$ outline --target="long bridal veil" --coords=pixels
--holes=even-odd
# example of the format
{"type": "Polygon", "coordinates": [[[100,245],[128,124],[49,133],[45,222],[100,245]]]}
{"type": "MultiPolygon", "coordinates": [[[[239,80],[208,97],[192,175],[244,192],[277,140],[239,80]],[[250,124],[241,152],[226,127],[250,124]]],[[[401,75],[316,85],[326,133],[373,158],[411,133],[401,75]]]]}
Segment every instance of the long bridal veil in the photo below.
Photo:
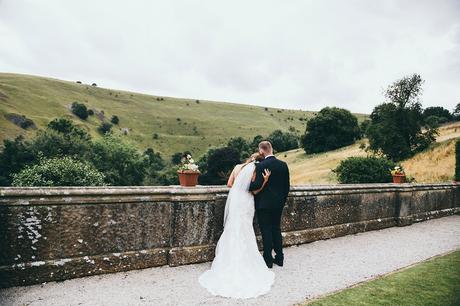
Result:
{"type": "Polygon", "coordinates": [[[255,166],[253,162],[244,167],[236,178],[234,184],[229,193],[226,204],[224,218],[224,230],[217,244],[215,258],[210,269],[202,274],[199,279],[200,284],[214,295],[236,298],[251,298],[267,293],[270,289],[274,281],[274,273],[267,268],[257,246],[256,238],[253,227],[254,205],[254,199],[252,194],[248,191],[255,166]]]}

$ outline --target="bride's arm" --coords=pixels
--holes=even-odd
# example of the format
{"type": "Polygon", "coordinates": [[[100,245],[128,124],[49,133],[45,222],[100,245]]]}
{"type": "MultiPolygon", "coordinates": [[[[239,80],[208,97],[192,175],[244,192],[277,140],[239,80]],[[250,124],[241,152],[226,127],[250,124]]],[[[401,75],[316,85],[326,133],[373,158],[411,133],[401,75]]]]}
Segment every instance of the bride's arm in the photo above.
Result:
{"type": "MultiPolygon", "coordinates": [[[[255,195],[262,191],[264,187],[268,181],[269,178],[271,174],[270,170],[267,169],[266,168],[262,174],[263,178],[263,182],[261,187],[258,189],[251,192],[255,195]]],[[[255,179],[255,172],[252,179],[253,182],[255,179]]]]}
{"type": "Polygon", "coordinates": [[[227,182],[227,186],[230,187],[232,187],[234,183],[235,177],[235,173],[236,165],[234,169],[233,169],[227,182]]]}

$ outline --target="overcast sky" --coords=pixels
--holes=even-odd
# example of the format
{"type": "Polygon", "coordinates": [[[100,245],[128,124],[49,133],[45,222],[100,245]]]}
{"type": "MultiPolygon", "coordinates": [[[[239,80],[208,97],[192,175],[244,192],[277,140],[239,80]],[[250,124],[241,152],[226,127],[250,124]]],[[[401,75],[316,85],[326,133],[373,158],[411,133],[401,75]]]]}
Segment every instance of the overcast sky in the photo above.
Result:
{"type": "Polygon", "coordinates": [[[96,82],[99,86],[170,96],[216,100],[276,107],[310,110],[318,110],[325,106],[340,106],[356,112],[371,112],[374,106],[384,101],[383,91],[391,82],[408,74],[420,73],[425,80],[423,99],[423,106],[438,105],[451,109],[460,101],[460,1],[456,0],[332,1],[317,0],[263,1],[210,1],[88,0],[0,0],[0,71],[49,76],[73,81],[96,82]]]}

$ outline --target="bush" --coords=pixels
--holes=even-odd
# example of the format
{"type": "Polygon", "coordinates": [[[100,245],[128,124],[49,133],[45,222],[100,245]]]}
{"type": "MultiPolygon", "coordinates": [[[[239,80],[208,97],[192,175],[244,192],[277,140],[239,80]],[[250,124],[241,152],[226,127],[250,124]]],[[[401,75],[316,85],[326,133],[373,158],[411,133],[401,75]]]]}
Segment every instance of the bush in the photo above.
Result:
{"type": "Polygon", "coordinates": [[[435,116],[439,118],[439,123],[443,123],[448,122],[453,120],[453,116],[450,112],[450,111],[440,106],[436,106],[432,107],[427,107],[423,112],[423,116],[425,119],[431,116],[435,116]]]}
{"type": "Polygon", "coordinates": [[[23,136],[18,136],[15,140],[11,140],[5,139],[3,142],[3,149],[0,153],[0,186],[9,186],[12,181],[12,175],[18,172],[26,165],[33,163],[36,158],[32,146],[30,142],[25,141],[23,136]]]}
{"type": "Polygon", "coordinates": [[[352,144],[358,139],[360,138],[360,130],[358,124],[357,118],[348,111],[349,110],[333,107],[325,107],[313,118],[308,121],[305,134],[301,138],[302,146],[307,154],[323,152],[336,149],[345,146],[352,144]]]}
{"type": "Polygon", "coordinates": [[[143,185],[163,185],[165,181],[164,174],[160,172],[165,169],[165,163],[161,156],[158,152],[154,152],[153,148],[148,148],[144,153],[145,173],[146,173],[143,181],[143,185]]]}
{"type": "Polygon", "coordinates": [[[35,139],[34,138],[31,144],[32,148],[36,156],[40,155],[49,158],[59,156],[76,156],[80,159],[84,159],[83,155],[90,150],[90,135],[84,130],[74,125],[71,120],[64,118],[56,118],[49,123],[46,130],[40,131],[35,139]]]}
{"type": "Polygon", "coordinates": [[[118,116],[115,115],[111,117],[111,123],[115,124],[116,126],[119,122],[119,120],[118,116]]]}
{"type": "Polygon", "coordinates": [[[92,148],[88,158],[100,172],[104,174],[107,182],[111,185],[128,186],[141,185],[145,174],[145,162],[144,158],[140,153],[135,146],[122,140],[121,138],[109,135],[98,140],[92,144],[92,148]]]}
{"type": "Polygon", "coordinates": [[[77,102],[73,102],[71,107],[72,113],[73,113],[78,117],[83,120],[86,120],[88,116],[88,111],[86,106],[82,103],[77,102]]]}
{"type": "Polygon", "coordinates": [[[456,142],[455,149],[456,158],[455,175],[455,181],[456,181],[460,182],[460,140],[459,138],[456,142]]]}
{"type": "Polygon", "coordinates": [[[73,122],[73,121],[66,118],[56,118],[54,119],[48,123],[47,128],[63,134],[70,137],[74,136],[85,140],[89,140],[90,136],[86,131],[81,128],[76,126],[73,122]]]}
{"type": "Polygon", "coordinates": [[[367,135],[367,130],[369,126],[371,121],[367,119],[363,121],[362,121],[359,126],[360,130],[360,135],[361,139],[362,137],[366,137],[367,135]]]}
{"type": "Polygon", "coordinates": [[[102,135],[108,134],[110,133],[113,126],[113,125],[107,122],[103,122],[103,124],[102,122],[98,128],[98,131],[102,134],[104,134],[102,135]]]}
{"type": "Polygon", "coordinates": [[[280,130],[275,130],[275,131],[271,133],[268,137],[268,139],[272,144],[275,153],[276,152],[281,152],[290,150],[295,149],[299,147],[299,137],[292,133],[288,133],[288,132],[285,133],[280,130]]]}
{"type": "Polygon", "coordinates": [[[251,146],[244,138],[240,137],[232,137],[227,144],[227,147],[230,147],[235,149],[239,154],[239,159],[245,159],[249,157],[252,153],[251,146]]]}
{"type": "Polygon", "coordinates": [[[452,113],[453,119],[454,120],[460,120],[460,103],[458,103],[454,109],[452,113]]]}
{"type": "Polygon", "coordinates": [[[392,182],[392,177],[390,171],[395,167],[395,163],[385,158],[371,156],[369,157],[350,157],[342,161],[334,171],[337,175],[339,182],[347,184],[352,183],[385,183],[392,182]]]}
{"type": "Polygon", "coordinates": [[[96,83],[92,83],[92,85],[90,86],[97,87],[97,84],[96,83]]]}
{"type": "Polygon", "coordinates": [[[104,185],[104,175],[95,169],[93,165],[89,163],[76,160],[70,157],[62,157],[58,158],[44,159],[37,164],[32,166],[28,166],[18,173],[13,175],[12,186],[99,186],[104,185]]]}
{"type": "Polygon", "coordinates": [[[88,109],[88,111],[87,111],[89,116],[93,116],[94,114],[94,110],[92,109],[88,109]]]}
{"type": "Polygon", "coordinates": [[[23,129],[27,129],[30,127],[35,129],[36,127],[35,123],[30,119],[25,116],[26,115],[21,115],[13,113],[10,113],[5,115],[5,118],[16,125],[20,126],[23,129]]]}
{"type": "Polygon", "coordinates": [[[229,147],[223,147],[216,149],[210,149],[204,157],[198,162],[198,166],[199,166],[203,173],[199,178],[199,183],[203,185],[221,185],[225,184],[229,176],[235,165],[241,162],[240,158],[240,154],[235,148],[229,147]]]}

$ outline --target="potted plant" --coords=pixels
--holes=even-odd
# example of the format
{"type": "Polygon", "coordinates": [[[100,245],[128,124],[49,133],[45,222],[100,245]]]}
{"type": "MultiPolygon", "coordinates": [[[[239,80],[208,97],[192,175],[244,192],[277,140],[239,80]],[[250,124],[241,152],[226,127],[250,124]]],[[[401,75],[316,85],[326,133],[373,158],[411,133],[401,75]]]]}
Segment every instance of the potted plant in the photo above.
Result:
{"type": "Polygon", "coordinates": [[[190,154],[184,154],[181,159],[181,163],[177,171],[177,172],[179,176],[179,181],[181,186],[190,187],[196,186],[198,182],[198,178],[200,174],[198,167],[190,154]]]}
{"type": "Polygon", "coordinates": [[[398,166],[391,170],[391,174],[393,179],[393,183],[405,183],[406,181],[406,175],[402,167],[398,166]]]}

